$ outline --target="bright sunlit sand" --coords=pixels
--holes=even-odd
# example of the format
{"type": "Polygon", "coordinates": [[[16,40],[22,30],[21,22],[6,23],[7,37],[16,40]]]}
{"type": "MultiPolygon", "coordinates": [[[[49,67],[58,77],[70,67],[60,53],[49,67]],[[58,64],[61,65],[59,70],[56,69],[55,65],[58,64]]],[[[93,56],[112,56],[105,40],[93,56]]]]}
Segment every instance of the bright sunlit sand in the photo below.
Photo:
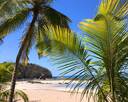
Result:
{"type": "MultiPolygon", "coordinates": [[[[39,80],[35,82],[37,83],[31,83],[27,81],[21,81],[17,82],[16,88],[22,90],[27,94],[29,98],[29,102],[80,102],[81,93],[75,94],[71,94],[71,92],[69,92],[69,88],[67,88],[65,87],[67,83],[67,82],[62,81],[64,80],[52,80],[46,81],[48,80],[42,81],[41,80],[39,81],[39,80]]],[[[86,98],[85,96],[82,102],[87,102],[86,98]]],[[[94,102],[92,97],[90,100],[90,102],[94,102]]]]}

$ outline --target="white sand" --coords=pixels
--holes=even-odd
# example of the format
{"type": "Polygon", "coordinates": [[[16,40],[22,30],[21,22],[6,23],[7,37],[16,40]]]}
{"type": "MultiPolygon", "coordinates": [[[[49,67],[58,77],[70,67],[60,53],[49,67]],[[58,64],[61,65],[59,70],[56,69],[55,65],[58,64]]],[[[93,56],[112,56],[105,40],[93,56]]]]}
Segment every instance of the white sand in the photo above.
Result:
{"type": "MultiPolygon", "coordinates": [[[[80,95],[81,95],[80,93],[76,95],[77,94],[72,94],[63,86],[66,86],[62,83],[65,82],[61,80],[59,81],[49,80],[51,81],[40,81],[41,83],[29,83],[25,81],[23,81],[17,82],[16,88],[22,90],[27,94],[29,98],[29,102],[80,102],[80,95]],[[42,82],[44,84],[41,84],[42,82]]],[[[86,98],[84,98],[82,102],[87,102],[86,98]]],[[[93,100],[91,97],[90,102],[93,102],[93,100]]]]}

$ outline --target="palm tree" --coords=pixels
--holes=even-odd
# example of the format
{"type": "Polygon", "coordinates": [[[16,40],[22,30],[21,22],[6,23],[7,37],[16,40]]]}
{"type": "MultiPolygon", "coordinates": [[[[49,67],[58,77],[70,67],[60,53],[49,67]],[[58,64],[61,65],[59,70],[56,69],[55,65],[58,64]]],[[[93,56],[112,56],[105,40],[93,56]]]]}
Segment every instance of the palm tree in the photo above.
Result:
{"type": "MultiPolygon", "coordinates": [[[[127,49],[128,51],[128,41],[127,43],[128,37],[127,27],[128,8],[127,10],[128,5],[128,1],[126,0],[103,0],[99,8],[99,10],[96,16],[93,20],[88,20],[84,22],[81,23],[81,27],[84,31],[88,33],[88,43],[90,44],[91,48],[89,48],[89,51],[93,53],[95,57],[98,62],[100,61],[100,66],[104,67],[105,73],[104,73],[107,78],[106,80],[109,86],[109,91],[107,90],[104,90],[107,92],[105,93],[110,93],[112,102],[125,101],[125,102],[128,101],[128,96],[125,90],[128,90],[127,79],[127,78],[124,74],[123,76],[124,70],[126,71],[126,67],[123,66],[126,65],[127,65],[127,60],[128,54],[127,49]]],[[[102,87],[105,89],[103,85],[102,87]]]]}
{"type": "Polygon", "coordinates": [[[16,64],[13,72],[11,85],[11,89],[10,93],[9,102],[12,102],[15,88],[17,72],[18,67],[21,60],[21,58],[23,62],[26,63],[28,59],[28,54],[30,49],[35,42],[36,46],[39,55],[42,55],[42,51],[39,49],[44,49],[48,47],[49,45],[49,41],[47,38],[44,26],[46,27],[49,25],[59,25],[60,27],[69,28],[68,25],[68,24],[70,21],[70,19],[64,15],[52,8],[50,6],[53,0],[3,0],[1,1],[0,2],[0,8],[1,14],[0,14],[2,21],[1,19],[0,28],[0,39],[2,39],[16,29],[20,28],[24,22],[28,20],[28,17],[29,19],[31,14],[32,18],[32,19],[25,32],[23,35],[21,42],[20,48],[16,58],[16,64]],[[10,17],[8,16],[9,14],[10,16],[10,17]]]}
{"type": "Polygon", "coordinates": [[[126,0],[102,0],[102,1],[96,16],[94,19],[89,19],[85,21],[80,23],[80,28],[85,32],[86,32],[83,44],[85,44],[85,49],[80,49],[76,51],[74,50],[69,50],[70,54],[65,53],[58,56],[53,56],[51,55],[54,60],[55,60],[54,63],[57,64],[60,69],[61,70],[65,70],[62,74],[72,73],[75,69],[76,72],[71,83],[78,78],[79,79],[78,83],[72,86],[73,90],[78,92],[79,91],[79,87],[84,87],[84,89],[82,93],[82,98],[83,98],[85,94],[88,98],[87,102],[88,100],[89,102],[90,97],[94,97],[96,101],[101,102],[127,102],[128,100],[128,68],[128,15],[128,1],[126,0]],[[98,99],[95,97],[96,96],[98,96],[98,99]]]}

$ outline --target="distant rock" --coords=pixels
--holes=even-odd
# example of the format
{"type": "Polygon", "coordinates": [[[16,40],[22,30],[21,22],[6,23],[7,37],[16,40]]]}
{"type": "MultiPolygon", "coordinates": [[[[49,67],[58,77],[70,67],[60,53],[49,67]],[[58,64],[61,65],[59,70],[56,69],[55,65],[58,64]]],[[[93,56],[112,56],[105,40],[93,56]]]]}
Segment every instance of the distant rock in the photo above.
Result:
{"type": "MultiPolygon", "coordinates": [[[[21,64],[20,64],[18,69],[17,78],[18,79],[41,79],[52,78],[52,72],[51,74],[50,70],[47,69],[38,65],[34,64],[29,64],[25,66],[24,66],[21,64]]],[[[2,74],[1,72],[0,75],[1,75],[3,76],[3,74],[7,76],[5,77],[8,78],[9,81],[11,78],[11,74],[9,73],[13,73],[12,72],[15,64],[10,62],[3,62],[5,63],[0,63],[0,68],[2,72],[5,72],[2,74]]]]}
{"type": "Polygon", "coordinates": [[[34,64],[29,64],[26,66],[20,65],[19,70],[20,73],[18,75],[18,79],[41,79],[52,78],[52,73],[47,69],[38,65],[34,64]]]}

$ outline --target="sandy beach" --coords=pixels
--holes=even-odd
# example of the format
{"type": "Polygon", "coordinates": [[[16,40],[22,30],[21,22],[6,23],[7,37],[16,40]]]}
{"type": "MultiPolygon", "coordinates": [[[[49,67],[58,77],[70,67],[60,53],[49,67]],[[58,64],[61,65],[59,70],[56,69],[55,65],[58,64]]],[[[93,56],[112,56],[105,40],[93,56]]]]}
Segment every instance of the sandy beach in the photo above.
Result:
{"type": "MultiPolygon", "coordinates": [[[[27,81],[21,81],[17,82],[16,89],[18,89],[22,90],[27,94],[29,98],[29,102],[80,102],[80,99],[81,93],[75,94],[70,94],[72,93],[68,91],[70,90],[64,86],[67,86],[64,84],[68,83],[63,81],[64,80],[61,80],[57,81],[59,80],[54,81],[54,80],[47,81],[47,80],[45,81],[41,80],[43,81],[39,80],[41,81],[36,81],[36,83],[31,83],[27,81]]],[[[85,96],[82,102],[87,102],[86,98],[85,96]]],[[[90,102],[94,102],[92,98],[91,97],[90,102]]],[[[21,102],[23,101],[18,101],[21,102]]]]}

